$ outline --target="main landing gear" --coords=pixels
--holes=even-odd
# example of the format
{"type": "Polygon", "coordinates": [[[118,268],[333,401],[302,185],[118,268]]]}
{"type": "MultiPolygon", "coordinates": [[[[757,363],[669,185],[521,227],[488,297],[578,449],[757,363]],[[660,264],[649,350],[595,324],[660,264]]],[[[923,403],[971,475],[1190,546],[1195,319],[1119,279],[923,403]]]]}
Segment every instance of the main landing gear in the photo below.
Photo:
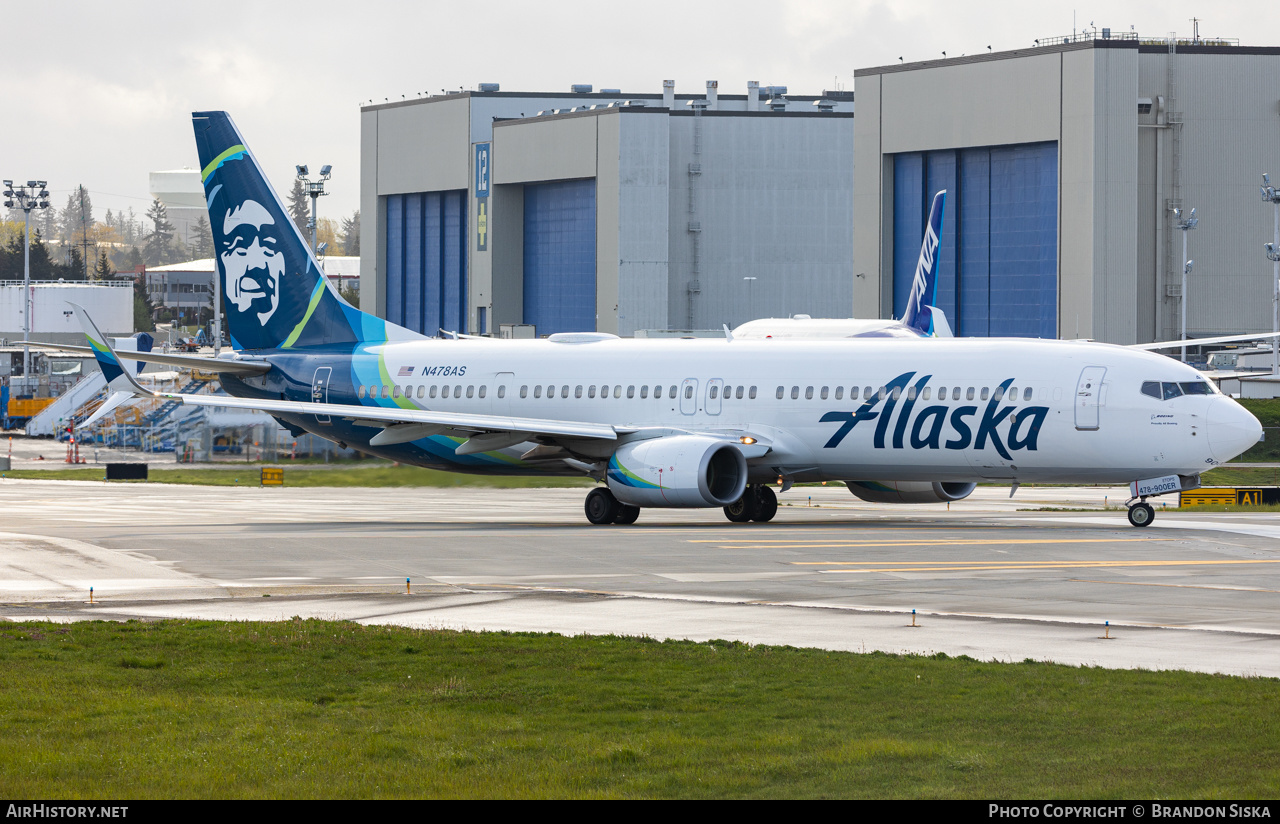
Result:
{"type": "Polygon", "coordinates": [[[588,494],[584,507],[587,518],[590,523],[597,525],[617,524],[622,525],[634,524],[640,515],[640,508],[635,506],[620,503],[608,488],[602,487],[597,487],[588,494]]]}
{"type": "Polygon", "coordinates": [[[776,514],[778,505],[776,496],[771,487],[764,485],[749,485],[740,499],[723,508],[725,515],[731,522],[742,523],[753,521],[761,523],[771,521],[776,514]]]}
{"type": "Polygon", "coordinates": [[[1154,508],[1146,502],[1144,497],[1139,503],[1131,504],[1128,509],[1128,519],[1131,525],[1135,527],[1145,527],[1151,524],[1155,516],[1154,508]]]}

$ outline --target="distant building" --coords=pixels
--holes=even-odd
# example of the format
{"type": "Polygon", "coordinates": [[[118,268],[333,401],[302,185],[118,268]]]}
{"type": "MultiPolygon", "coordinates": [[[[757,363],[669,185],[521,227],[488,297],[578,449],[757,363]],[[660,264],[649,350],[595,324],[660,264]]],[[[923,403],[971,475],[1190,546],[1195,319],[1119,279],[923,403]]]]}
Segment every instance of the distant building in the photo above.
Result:
{"type": "Polygon", "coordinates": [[[576,85],[570,93],[500,92],[495,84],[481,84],[481,90],[366,106],[361,115],[362,308],[430,336],[442,329],[492,335],[507,325],[531,324],[538,334],[590,330],[632,335],[638,330],[717,328],[761,315],[799,313],[848,315],[852,304],[853,194],[853,99],[848,91],[806,96],[748,82],[745,94],[722,94],[714,81],[701,93],[676,95],[669,80],[661,93],[628,94],[576,85]]]}
{"type": "MultiPolygon", "coordinates": [[[[199,308],[208,309],[212,307],[212,295],[216,273],[215,259],[208,258],[146,269],[147,290],[154,306],[178,310],[199,308]]],[[[321,265],[330,281],[335,287],[359,289],[359,275],[360,257],[328,256],[321,259],[321,265]]]]}
{"type": "MultiPolygon", "coordinates": [[[[131,282],[125,281],[80,282],[31,281],[31,339],[43,342],[84,345],[85,338],[80,324],[73,314],[70,303],[76,303],[88,309],[99,329],[107,336],[127,336],[133,333],[133,294],[131,282]]],[[[13,342],[23,340],[24,317],[23,281],[0,281],[0,341],[13,342]]]]}
{"type": "Polygon", "coordinates": [[[208,214],[204,190],[199,171],[192,169],[150,172],[149,177],[149,189],[151,196],[165,205],[169,222],[173,224],[175,237],[189,246],[197,240],[196,226],[202,217],[208,223],[208,214]]]}

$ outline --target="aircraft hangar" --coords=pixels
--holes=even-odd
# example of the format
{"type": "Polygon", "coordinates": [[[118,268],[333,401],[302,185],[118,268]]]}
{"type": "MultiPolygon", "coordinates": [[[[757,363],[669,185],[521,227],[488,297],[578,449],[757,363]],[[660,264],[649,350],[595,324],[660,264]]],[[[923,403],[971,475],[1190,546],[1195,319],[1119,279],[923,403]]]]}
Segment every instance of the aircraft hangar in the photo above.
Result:
{"type": "Polygon", "coordinates": [[[1256,332],[1272,328],[1272,267],[1262,245],[1272,239],[1273,209],[1258,198],[1262,172],[1280,172],[1280,47],[1241,47],[1235,39],[1151,37],[1103,29],[1035,41],[1031,48],[863,69],[854,73],[858,110],[855,131],[855,271],[869,274],[854,281],[854,314],[867,317],[900,315],[914,271],[931,193],[945,187],[949,193],[940,254],[939,302],[959,335],[1088,338],[1123,344],[1178,339],[1183,259],[1176,209],[1197,209],[1198,227],[1188,233],[1187,329],[1190,338],[1256,332]]]}
{"type": "Polygon", "coordinates": [[[504,92],[491,83],[479,88],[362,108],[362,289],[369,308],[390,320],[429,335],[441,329],[498,335],[504,325],[526,324],[535,335],[590,330],[632,335],[643,330],[715,329],[772,313],[846,314],[852,304],[853,208],[853,93],[833,91],[811,96],[787,94],[786,88],[748,83],[744,94],[721,94],[715,80],[697,94],[678,94],[668,80],[661,93],[631,94],[576,85],[568,94],[504,92]]]}
{"type": "Polygon", "coordinates": [[[525,333],[595,330],[630,335],[662,330],[710,330],[768,316],[898,317],[904,308],[933,191],[949,190],[940,253],[938,302],[959,335],[1088,338],[1123,344],[1176,339],[1180,332],[1183,234],[1195,266],[1187,278],[1187,332],[1192,338],[1270,330],[1273,286],[1263,243],[1272,240],[1272,208],[1257,197],[1261,172],[1280,169],[1280,47],[1248,47],[1224,38],[1147,37],[1103,29],[1034,41],[1030,48],[860,69],[853,90],[805,96],[749,82],[745,94],[721,94],[713,81],[696,94],[623,93],[575,85],[570,93],[501,92],[496,84],[362,108],[363,281],[369,309],[427,335],[442,329],[497,335],[506,325],[525,324],[525,333]],[[1199,226],[1184,233],[1178,223],[1193,207],[1199,226]]]}

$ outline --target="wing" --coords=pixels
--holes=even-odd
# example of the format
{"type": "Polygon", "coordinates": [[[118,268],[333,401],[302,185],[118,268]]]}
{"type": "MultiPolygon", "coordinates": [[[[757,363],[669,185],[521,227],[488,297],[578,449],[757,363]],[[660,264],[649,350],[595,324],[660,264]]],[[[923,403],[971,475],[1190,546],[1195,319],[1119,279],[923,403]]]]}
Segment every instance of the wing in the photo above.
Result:
{"type": "Polygon", "coordinates": [[[1185,345],[1190,347],[1214,344],[1280,338],[1280,333],[1273,332],[1244,335],[1238,335],[1209,338],[1203,338],[1182,340],[1130,345],[1126,347],[1142,350],[1155,350],[1177,348],[1185,345]]]}

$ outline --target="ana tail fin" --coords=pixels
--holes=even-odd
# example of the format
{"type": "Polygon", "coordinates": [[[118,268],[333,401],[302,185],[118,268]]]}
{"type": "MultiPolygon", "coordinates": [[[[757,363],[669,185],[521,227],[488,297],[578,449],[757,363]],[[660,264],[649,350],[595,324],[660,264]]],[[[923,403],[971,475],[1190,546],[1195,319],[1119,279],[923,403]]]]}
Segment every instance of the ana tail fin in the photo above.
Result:
{"type": "Polygon", "coordinates": [[[287,349],[306,346],[415,338],[423,337],[353,308],[342,299],[324,276],[309,247],[227,112],[193,112],[193,122],[229,333],[235,349],[287,349]]]}
{"type": "Polygon", "coordinates": [[[941,331],[933,321],[933,308],[936,303],[938,256],[945,202],[946,190],[937,192],[932,202],[928,221],[906,308],[901,323],[925,336],[931,336],[941,331]]]}

